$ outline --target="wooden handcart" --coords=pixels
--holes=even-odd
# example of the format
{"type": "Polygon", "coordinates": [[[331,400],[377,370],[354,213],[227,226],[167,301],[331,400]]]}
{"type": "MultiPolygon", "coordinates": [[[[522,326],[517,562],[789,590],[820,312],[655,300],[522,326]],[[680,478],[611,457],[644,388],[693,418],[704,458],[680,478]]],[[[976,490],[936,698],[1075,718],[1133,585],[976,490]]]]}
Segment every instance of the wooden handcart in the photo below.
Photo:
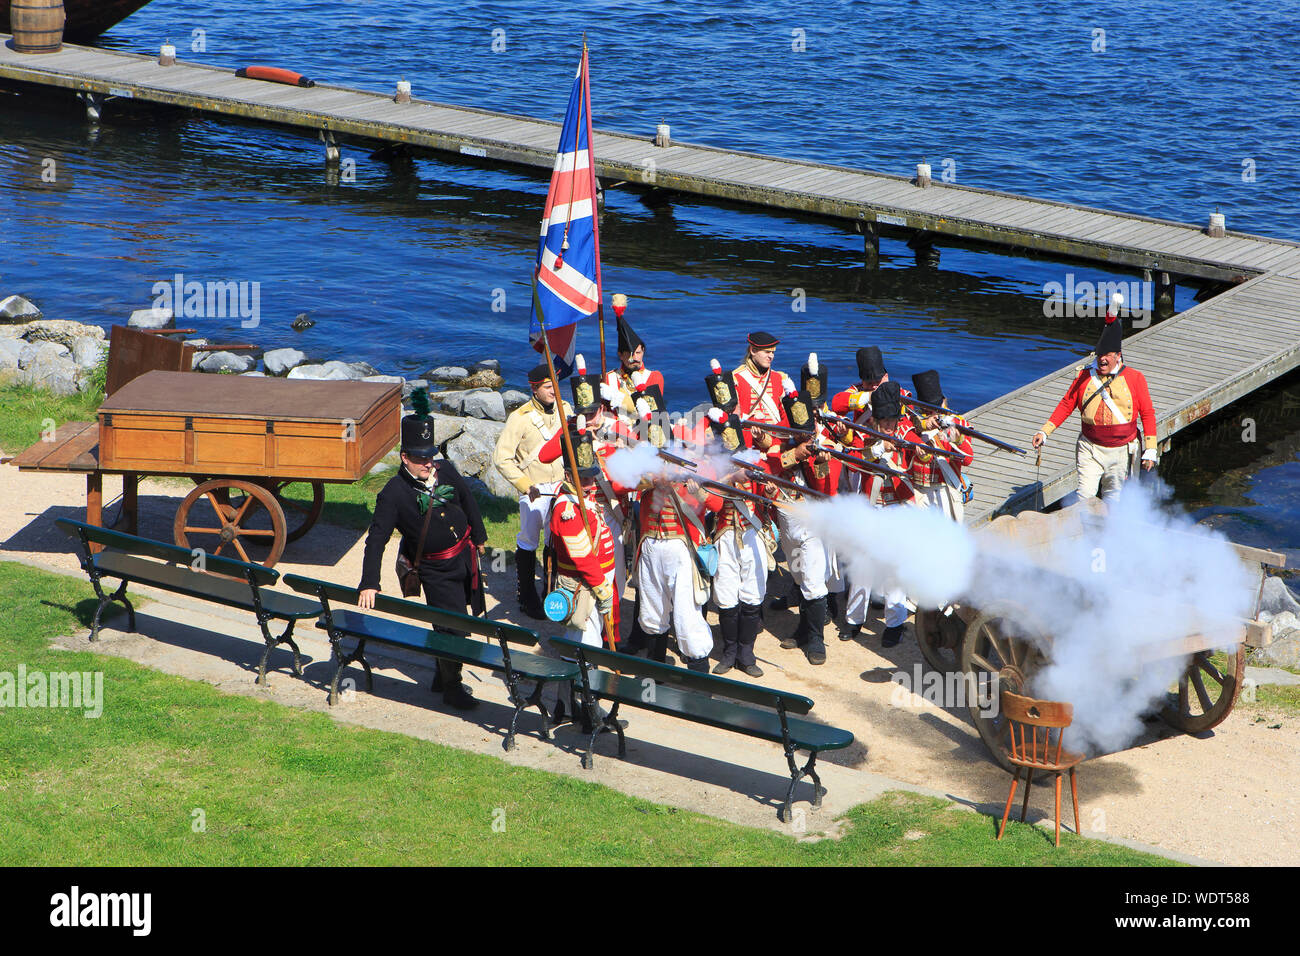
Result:
{"type": "Polygon", "coordinates": [[[137,528],[137,487],[140,476],[170,476],[190,479],[196,484],[179,506],[172,529],[177,545],[272,566],[281,558],[285,545],[307,533],[323,508],[325,482],[346,483],[360,479],[398,443],[401,413],[401,387],[395,384],[285,379],[152,370],[127,382],[104,401],[95,422],[70,422],[12,460],[23,471],[85,473],[87,485],[86,522],[102,526],[102,480],[105,473],[123,476],[122,517],[129,533],[137,528]]]}
{"type": "MultiPolygon", "coordinates": [[[[968,688],[996,687],[1021,694],[1030,693],[1033,674],[1050,663],[1051,623],[1033,621],[1023,607],[1008,605],[976,608],[960,604],[944,610],[917,610],[915,626],[918,644],[925,661],[937,671],[963,674],[968,688]]],[[[1242,620],[1239,640],[1229,650],[1216,649],[1215,642],[1197,633],[1160,645],[1143,645],[1135,653],[1135,665],[1163,658],[1188,657],[1190,661],[1161,709],[1161,717],[1174,728],[1190,734],[1209,730],[1224,720],[1235,705],[1242,685],[1247,647],[1268,644],[1272,637],[1269,625],[1253,620],[1242,620]]],[[[975,532],[979,535],[995,535],[1019,541],[1031,555],[1047,553],[1051,542],[1082,536],[1089,524],[1103,520],[1105,504],[1095,500],[1050,514],[1026,512],[1016,516],[1001,516],[975,532]]],[[[1002,766],[1012,769],[1007,756],[1007,729],[1003,717],[968,697],[970,716],[989,751],[1002,766]]],[[[1259,582],[1252,617],[1257,617],[1266,566],[1284,567],[1285,555],[1235,544],[1233,549],[1259,582]]]]}

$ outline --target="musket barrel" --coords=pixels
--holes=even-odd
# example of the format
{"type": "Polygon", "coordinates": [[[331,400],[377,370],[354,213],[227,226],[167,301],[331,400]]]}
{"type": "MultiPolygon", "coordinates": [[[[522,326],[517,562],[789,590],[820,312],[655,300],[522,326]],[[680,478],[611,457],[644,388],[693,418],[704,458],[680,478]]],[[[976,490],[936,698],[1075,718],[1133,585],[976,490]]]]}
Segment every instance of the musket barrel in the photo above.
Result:
{"type": "Polygon", "coordinates": [[[878,439],[891,442],[895,444],[919,449],[933,455],[942,455],[949,458],[962,459],[966,457],[963,453],[940,448],[923,442],[919,442],[878,431],[867,426],[852,422],[839,416],[818,412],[818,416],[824,420],[842,424],[849,428],[878,439]]]}

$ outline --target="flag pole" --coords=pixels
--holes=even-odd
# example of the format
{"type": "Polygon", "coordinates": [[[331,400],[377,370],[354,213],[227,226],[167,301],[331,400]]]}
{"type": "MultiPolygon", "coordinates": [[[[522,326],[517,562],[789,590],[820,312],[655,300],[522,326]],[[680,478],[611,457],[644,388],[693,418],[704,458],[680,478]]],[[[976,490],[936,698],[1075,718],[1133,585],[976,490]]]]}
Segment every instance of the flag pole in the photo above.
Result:
{"type": "Polygon", "coordinates": [[[607,377],[606,344],[603,305],[599,233],[599,186],[595,169],[594,144],[592,130],[590,98],[590,81],[588,52],[585,31],[583,37],[582,67],[583,79],[583,101],[589,158],[589,168],[591,180],[592,218],[595,260],[595,274],[597,289],[597,311],[600,349],[600,364],[602,381],[607,377]]]}

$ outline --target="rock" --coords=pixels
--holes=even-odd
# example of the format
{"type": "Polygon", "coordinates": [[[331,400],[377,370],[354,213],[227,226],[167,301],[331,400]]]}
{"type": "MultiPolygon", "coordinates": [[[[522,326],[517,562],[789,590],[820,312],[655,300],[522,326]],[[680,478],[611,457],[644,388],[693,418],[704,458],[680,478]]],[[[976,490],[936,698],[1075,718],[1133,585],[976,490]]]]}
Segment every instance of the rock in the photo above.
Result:
{"type": "Polygon", "coordinates": [[[287,377],[293,379],[297,378],[319,380],[359,380],[362,376],[347,363],[339,361],[330,361],[323,363],[298,365],[290,371],[287,377]]]}
{"type": "Polygon", "coordinates": [[[187,338],[182,340],[182,344],[200,347],[210,345],[210,339],[199,337],[201,338],[187,338]]]}
{"type": "Polygon", "coordinates": [[[395,466],[388,462],[382,460],[377,463],[369,470],[368,474],[373,475],[379,474],[393,470],[395,466]]]}
{"type": "Polygon", "coordinates": [[[485,442],[466,430],[446,445],[444,454],[453,462],[464,476],[479,476],[488,470],[494,470],[491,465],[493,446],[485,442]]]}
{"type": "Polygon", "coordinates": [[[430,415],[434,423],[434,441],[441,447],[465,431],[465,419],[447,415],[439,414],[435,412],[430,415]]]}
{"type": "Polygon", "coordinates": [[[403,394],[402,398],[404,403],[409,404],[411,393],[420,388],[428,389],[429,383],[427,379],[420,378],[405,380],[403,384],[403,394]]]}
{"type": "Polygon", "coordinates": [[[74,340],[71,349],[72,358],[79,368],[94,369],[107,353],[109,345],[107,341],[101,338],[97,339],[89,336],[83,336],[74,340]]]}
{"type": "Polygon", "coordinates": [[[510,389],[501,393],[504,405],[507,412],[511,412],[525,404],[531,399],[531,395],[516,389],[510,389]]]}
{"type": "Polygon", "coordinates": [[[453,415],[461,416],[464,399],[466,392],[462,390],[432,392],[428,395],[431,408],[436,411],[440,411],[453,415]]]}
{"type": "Polygon", "coordinates": [[[488,492],[494,496],[509,499],[516,502],[519,497],[519,492],[495,467],[490,466],[478,476],[483,482],[488,492]]]}
{"type": "Polygon", "coordinates": [[[356,374],[355,377],[361,379],[379,374],[378,370],[368,363],[361,361],[346,363],[356,374]]]}
{"type": "Polygon", "coordinates": [[[389,384],[404,384],[404,379],[399,376],[379,374],[362,377],[361,381],[389,384]]]}
{"type": "Polygon", "coordinates": [[[1300,667],[1300,630],[1295,629],[1284,632],[1281,636],[1275,629],[1273,642],[1264,647],[1250,649],[1247,656],[1247,662],[1254,665],[1293,668],[1300,667]]]}
{"type": "Polygon", "coordinates": [[[15,353],[0,347],[0,379],[7,378],[11,375],[19,370],[17,356],[15,353]]]}
{"type": "Polygon", "coordinates": [[[199,370],[212,373],[223,372],[241,373],[251,371],[256,363],[255,359],[246,354],[223,351],[207,353],[197,365],[199,370]]]}
{"type": "Polygon", "coordinates": [[[48,341],[58,343],[71,349],[76,340],[83,338],[89,338],[101,341],[107,341],[103,329],[97,326],[69,320],[40,320],[30,323],[23,331],[23,337],[29,342],[48,341]]]}
{"type": "Polygon", "coordinates": [[[486,359],[473,364],[470,369],[471,372],[476,372],[484,370],[500,373],[501,366],[499,360],[495,359],[486,359]]]}
{"type": "Polygon", "coordinates": [[[468,417],[498,421],[504,422],[506,416],[503,398],[497,391],[479,391],[469,393],[465,398],[462,405],[462,414],[468,417]]]}
{"type": "Polygon", "coordinates": [[[36,342],[25,345],[18,354],[18,363],[20,368],[25,368],[40,361],[44,361],[56,359],[71,358],[71,351],[66,346],[53,342],[36,342]]]}
{"type": "Polygon", "coordinates": [[[20,295],[11,295],[0,301],[0,324],[25,323],[41,319],[42,311],[30,300],[20,295]]]}
{"type": "Polygon", "coordinates": [[[294,368],[304,363],[307,358],[306,354],[299,350],[292,348],[279,348],[263,353],[263,363],[267,372],[273,375],[285,375],[294,368]]]}
{"type": "Polygon", "coordinates": [[[470,376],[469,370],[463,367],[455,366],[442,366],[433,368],[424,373],[424,378],[430,382],[442,384],[459,384],[470,376]]]}
{"type": "Polygon", "coordinates": [[[315,325],[314,320],[310,319],[305,312],[296,316],[290,327],[296,331],[303,331],[315,325]]]}
{"type": "Polygon", "coordinates": [[[462,387],[467,389],[474,388],[499,389],[505,384],[504,380],[497,372],[490,370],[480,370],[472,374],[462,383],[462,387]]]}
{"type": "Polygon", "coordinates": [[[1260,602],[1261,620],[1269,620],[1263,614],[1276,615],[1288,612],[1292,614],[1300,614],[1300,603],[1287,586],[1283,578],[1276,576],[1269,576],[1264,579],[1260,602]]]}
{"type": "Polygon", "coordinates": [[[135,310],[128,319],[128,326],[137,328],[154,329],[175,328],[174,315],[171,309],[158,309],[152,308],[135,310]]]}
{"type": "Polygon", "coordinates": [[[0,339],[0,368],[9,367],[15,369],[19,368],[19,357],[23,350],[28,347],[28,343],[20,339],[0,339]]]}
{"type": "Polygon", "coordinates": [[[25,366],[16,379],[22,383],[47,389],[57,395],[72,395],[79,391],[78,370],[74,362],[66,358],[50,357],[46,356],[25,366]]]}
{"type": "Polygon", "coordinates": [[[265,372],[258,370],[243,372],[238,374],[244,377],[267,377],[265,372]]]}
{"type": "Polygon", "coordinates": [[[1273,685],[1278,686],[1291,686],[1300,685],[1300,675],[1284,669],[1273,667],[1262,667],[1246,666],[1244,675],[1245,679],[1254,681],[1257,686],[1273,685]]]}

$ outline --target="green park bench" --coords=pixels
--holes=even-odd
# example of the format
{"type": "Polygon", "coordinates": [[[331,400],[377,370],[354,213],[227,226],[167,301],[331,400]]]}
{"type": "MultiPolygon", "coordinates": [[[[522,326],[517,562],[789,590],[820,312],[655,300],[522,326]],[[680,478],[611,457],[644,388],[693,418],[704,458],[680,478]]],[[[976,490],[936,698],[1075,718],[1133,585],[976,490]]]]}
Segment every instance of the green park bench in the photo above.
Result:
{"type": "Polygon", "coordinates": [[[516,625],[434,608],[422,603],[376,594],[374,610],[420,623],[412,624],[332,606],[330,602],[357,606],[360,593],[358,589],[288,573],[283,580],[290,588],[318,599],[322,610],[317,626],[328,632],[336,663],[329,694],[330,705],[337,701],[339,677],[350,662],[360,662],[365,672],[368,690],[374,686],[370,667],[364,656],[367,641],[385,644],[500,673],[504,678],[514,711],[503,746],[507,751],[514,748],[518,718],[528,706],[536,707],[543,718],[542,737],[551,739],[552,719],[540,696],[548,682],[570,683],[577,677],[577,666],[571,662],[511,649],[511,645],[537,646],[537,633],[516,625]],[[356,648],[346,655],[340,642],[346,637],[357,640],[356,648]],[[531,694],[525,697],[520,681],[533,681],[537,683],[531,694]],[[474,635],[490,639],[486,641],[473,640],[474,635]]]}
{"type": "Polygon", "coordinates": [[[116,600],[125,606],[128,616],[128,630],[135,632],[135,612],[125,594],[128,583],[145,585],[253,613],[257,619],[266,647],[258,667],[257,683],[265,683],[268,659],[274,647],[285,643],[292,649],[294,674],[302,676],[300,652],[291,635],[295,624],[299,619],[319,617],[321,610],[319,603],[272,589],[279,577],[278,571],[259,565],[107,529],[76,520],[60,518],[54,523],[66,534],[80,542],[80,564],[89,577],[99,601],[93,618],[90,641],[97,641],[103,611],[116,600]],[[100,582],[107,577],[121,581],[114,593],[106,593],[100,582]],[[269,624],[273,621],[288,622],[281,635],[272,635],[269,624]]]}
{"type": "Polygon", "coordinates": [[[813,808],[820,807],[824,791],[814,765],[820,752],[848,747],[854,740],[852,732],[789,716],[809,714],[814,701],[798,695],[664,664],[579,643],[563,637],[551,637],[550,641],[562,654],[575,657],[579,665],[582,703],[592,727],[588,749],[582,760],[583,768],[591,769],[596,741],[602,731],[617,734],[619,757],[626,757],[624,734],[618,718],[619,705],[638,707],[697,723],[783,744],[791,778],[780,817],[788,822],[796,785],[805,776],[811,776],[814,787],[813,808]],[[806,765],[800,767],[795,758],[800,749],[811,753],[806,765]],[[597,701],[613,702],[610,712],[601,718],[597,701]]]}

